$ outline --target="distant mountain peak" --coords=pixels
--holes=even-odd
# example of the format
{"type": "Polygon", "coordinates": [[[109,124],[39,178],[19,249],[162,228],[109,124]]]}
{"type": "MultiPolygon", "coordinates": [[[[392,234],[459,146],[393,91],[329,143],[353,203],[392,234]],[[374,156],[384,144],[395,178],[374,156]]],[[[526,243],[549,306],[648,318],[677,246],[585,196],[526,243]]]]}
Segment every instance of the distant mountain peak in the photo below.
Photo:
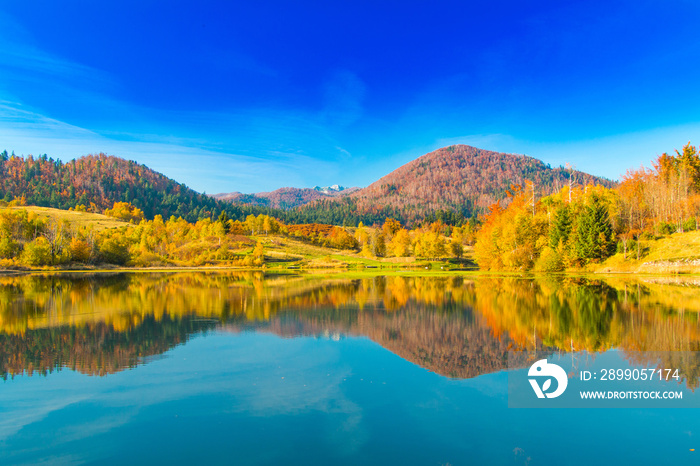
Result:
{"type": "Polygon", "coordinates": [[[324,187],[316,186],[313,189],[319,192],[326,194],[338,193],[346,190],[347,188],[344,187],[337,184],[332,185],[324,187]]]}
{"type": "Polygon", "coordinates": [[[304,205],[318,200],[346,196],[356,191],[361,188],[348,188],[335,184],[335,185],[323,187],[317,186],[313,188],[301,188],[285,187],[269,192],[262,192],[251,194],[243,194],[238,192],[217,194],[212,197],[217,199],[232,202],[256,205],[261,206],[288,209],[304,205]]]}

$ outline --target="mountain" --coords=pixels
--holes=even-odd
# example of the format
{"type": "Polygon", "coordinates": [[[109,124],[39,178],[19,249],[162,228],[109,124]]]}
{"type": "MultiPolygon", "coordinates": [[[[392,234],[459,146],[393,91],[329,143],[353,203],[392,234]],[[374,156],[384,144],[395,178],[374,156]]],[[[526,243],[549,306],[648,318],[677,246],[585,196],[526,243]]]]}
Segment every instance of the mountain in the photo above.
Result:
{"type": "Polygon", "coordinates": [[[361,188],[346,188],[336,184],[329,187],[299,188],[287,187],[281,188],[271,192],[263,192],[252,194],[245,194],[238,192],[216,194],[212,196],[216,199],[230,202],[282,209],[290,209],[304,205],[315,201],[347,195],[360,189],[361,188]]]}
{"type": "Polygon", "coordinates": [[[337,224],[344,222],[355,223],[360,220],[366,223],[380,223],[387,217],[393,217],[408,225],[424,219],[441,219],[449,223],[459,223],[486,210],[488,206],[506,197],[506,191],[514,184],[525,186],[527,180],[534,183],[538,197],[550,194],[567,184],[572,176],[575,184],[601,184],[608,187],[616,185],[613,181],[561,167],[553,168],[539,160],[528,156],[495,152],[464,145],[455,145],[439,149],[422,156],[402,166],[363,189],[358,190],[341,199],[318,200],[300,208],[299,216],[337,224]]]}
{"type": "MultiPolygon", "coordinates": [[[[552,193],[567,184],[572,173],[561,167],[553,169],[539,160],[528,156],[494,152],[463,145],[456,145],[438,149],[404,165],[365,188],[353,194],[360,211],[367,211],[379,207],[391,207],[413,214],[413,219],[431,212],[448,209],[468,215],[475,211],[481,211],[504,197],[511,184],[525,185],[526,181],[534,182],[539,195],[552,193]]],[[[614,182],[576,171],[575,176],[581,184],[596,183],[612,187],[614,182]]]]}
{"type": "Polygon", "coordinates": [[[405,225],[425,220],[440,219],[446,223],[459,224],[483,211],[491,204],[503,198],[512,184],[535,183],[538,196],[547,195],[568,183],[571,176],[577,184],[596,183],[612,187],[614,182],[580,172],[551,167],[532,157],[494,152],[463,145],[455,145],[436,150],[400,167],[364,189],[335,186],[311,189],[284,188],[268,193],[245,195],[239,193],[221,194],[214,197],[201,194],[141,164],[105,154],[83,156],[65,163],[46,157],[19,157],[0,152],[0,199],[24,198],[27,204],[64,209],[82,204],[97,211],[111,208],[115,201],[128,201],[145,212],[146,218],[180,216],[191,222],[204,218],[214,218],[225,210],[230,218],[243,220],[247,215],[264,214],[274,216],[287,223],[320,223],[340,225],[374,224],[381,223],[388,217],[398,219],[405,225]]]}
{"type": "Polygon", "coordinates": [[[330,195],[347,194],[360,188],[347,188],[337,184],[325,187],[316,186],[313,189],[324,194],[330,195]]]}
{"type": "Polygon", "coordinates": [[[115,202],[130,202],[142,210],[148,219],[159,214],[166,218],[172,215],[181,217],[192,222],[205,217],[216,217],[224,209],[230,218],[243,219],[247,215],[260,213],[277,214],[269,209],[246,205],[235,205],[217,200],[193,190],[143,165],[117,157],[102,154],[84,156],[65,163],[49,158],[45,155],[36,158],[30,155],[26,157],[10,156],[5,151],[0,154],[0,199],[8,200],[24,198],[26,204],[63,209],[83,205],[89,208],[94,203],[94,210],[101,211],[112,207],[115,202]]]}

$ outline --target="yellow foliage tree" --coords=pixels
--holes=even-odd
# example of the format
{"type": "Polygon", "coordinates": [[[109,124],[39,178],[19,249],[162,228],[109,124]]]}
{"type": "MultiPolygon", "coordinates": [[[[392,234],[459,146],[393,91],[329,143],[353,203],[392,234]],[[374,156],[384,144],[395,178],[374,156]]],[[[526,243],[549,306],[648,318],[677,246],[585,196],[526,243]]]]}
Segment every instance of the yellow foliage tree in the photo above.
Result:
{"type": "Polygon", "coordinates": [[[120,219],[128,222],[137,223],[144,219],[143,211],[127,202],[115,202],[112,209],[105,210],[105,215],[120,219]]]}

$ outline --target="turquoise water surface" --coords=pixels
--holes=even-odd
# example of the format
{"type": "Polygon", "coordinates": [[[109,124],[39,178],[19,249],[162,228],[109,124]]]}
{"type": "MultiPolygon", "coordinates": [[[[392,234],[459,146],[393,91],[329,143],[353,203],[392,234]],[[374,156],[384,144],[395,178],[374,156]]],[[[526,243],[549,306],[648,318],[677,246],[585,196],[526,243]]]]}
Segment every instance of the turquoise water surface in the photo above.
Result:
{"type": "MultiPolygon", "coordinates": [[[[282,293],[265,278],[261,285],[230,277],[208,284],[166,276],[144,284],[129,276],[75,280],[48,278],[5,284],[1,357],[6,381],[0,383],[0,456],[3,464],[339,464],[503,464],[508,465],[697,464],[700,412],[692,409],[508,409],[507,367],[500,365],[505,353],[492,348],[515,348],[519,341],[495,328],[496,316],[478,312],[478,301],[458,294],[456,290],[473,286],[460,280],[451,291],[432,282],[409,283],[408,300],[386,304],[387,283],[303,282],[294,293],[286,281],[282,293]],[[435,286],[442,302],[420,297],[416,287],[435,286]],[[177,301],[178,293],[199,294],[199,305],[177,301]],[[273,304],[259,316],[253,302],[273,304]],[[331,305],[325,297],[346,295],[350,296],[331,305]],[[137,307],[124,294],[142,296],[137,307]],[[86,318],[82,300],[94,311],[86,318]]],[[[685,324],[694,332],[698,322],[685,324]]],[[[614,317],[607,327],[617,328],[614,317]]]]}

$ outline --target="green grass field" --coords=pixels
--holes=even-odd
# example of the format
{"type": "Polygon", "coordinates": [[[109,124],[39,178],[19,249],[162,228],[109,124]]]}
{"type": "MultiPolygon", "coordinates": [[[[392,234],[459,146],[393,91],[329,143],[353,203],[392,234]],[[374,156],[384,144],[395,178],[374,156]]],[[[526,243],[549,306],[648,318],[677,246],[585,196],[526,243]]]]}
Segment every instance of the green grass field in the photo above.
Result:
{"type": "Polygon", "coordinates": [[[466,269],[475,269],[474,263],[470,261],[472,251],[467,251],[467,257],[461,260],[449,259],[438,261],[429,261],[411,257],[401,258],[392,257],[388,258],[366,257],[355,251],[331,249],[303,242],[297,239],[278,235],[253,237],[253,240],[261,240],[265,246],[266,267],[270,268],[337,269],[343,269],[422,270],[431,270],[466,269]]]}

